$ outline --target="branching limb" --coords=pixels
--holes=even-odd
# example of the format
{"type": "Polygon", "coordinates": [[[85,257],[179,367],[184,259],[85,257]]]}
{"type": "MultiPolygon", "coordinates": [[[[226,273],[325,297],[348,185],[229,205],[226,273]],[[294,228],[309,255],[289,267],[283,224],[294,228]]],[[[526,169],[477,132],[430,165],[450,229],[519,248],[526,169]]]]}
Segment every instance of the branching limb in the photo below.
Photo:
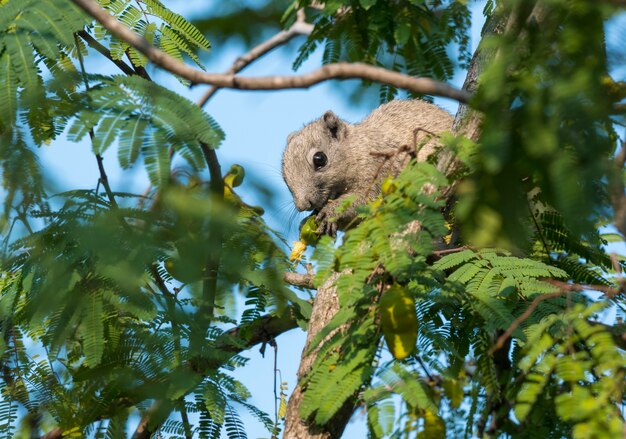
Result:
{"type": "MultiPolygon", "coordinates": [[[[104,167],[102,154],[96,153],[95,158],[96,156],[100,176],[99,181],[104,188],[108,199],[114,209],[119,208],[113,192],[111,189],[107,175],[104,167]]],[[[78,47],[78,39],[79,33],[75,33],[74,37],[76,44],[81,72],[86,90],[89,91],[90,89],[83,58],[79,48],[78,47]]],[[[93,145],[95,136],[93,128],[90,128],[89,134],[92,145],[93,145]]]]}
{"type": "Polygon", "coordinates": [[[91,47],[100,53],[114,64],[124,73],[128,75],[134,75],[135,73],[132,68],[120,60],[117,60],[113,58],[110,51],[96,40],[86,31],[83,30],[76,33],[91,47]]]}
{"type": "Polygon", "coordinates": [[[516,318],[506,331],[499,337],[494,345],[490,350],[490,353],[494,353],[503,347],[505,343],[512,334],[524,321],[530,317],[539,304],[543,301],[559,297],[566,293],[587,291],[592,290],[604,293],[607,298],[612,298],[621,293],[620,289],[610,287],[603,285],[594,285],[572,284],[552,279],[544,279],[544,281],[558,288],[558,291],[542,295],[535,298],[524,312],[516,318]]]}
{"type": "MultiPolygon", "coordinates": [[[[233,75],[239,72],[262,56],[268,53],[274,49],[285,44],[295,37],[302,35],[309,35],[312,31],[313,25],[305,22],[304,14],[299,11],[298,18],[296,22],[288,29],[279,32],[267,40],[258,45],[245,54],[237,58],[231,67],[223,73],[226,75],[233,75]]],[[[206,103],[220,88],[214,85],[206,91],[197,103],[198,106],[203,107],[206,103]]]]}
{"type": "Polygon", "coordinates": [[[363,79],[391,85],[397,88],[411,91],[417,93],[450,98],[463,103],[468,103],[471,97],[469,93],[442,82],[427,78],[416,78],[397,72],[361,63],[338,63],[326,65],[310,73],[299,76],[274,76],[251,78],[238,77],[233,74],[224,74],[206,73],[190,67],[151,45],[147,40],[130,30],[98,5],[94,0],[71,0],[97,20],[114,35],[148,57],[152,62],[166,70],[190,81],[194,84],[210,84],[218,87],[251,90],[271,90],[301,88],[308,88],[318,83],[332,79],[363,79]]]}
{"type": "Polygon", "coordinates": [[[560,290],[555,292],[542,295],[535,298],[524,312],[514,320],[512,324],[508,327],[506,331],[500,335],[496,342],[490,350],[491,355],[492,354],[502,348],[515,330],[527,319],[531,316],[533,312],[541,302],[547,300],[559,297],[565,293],[560,290]]]}
{"type": "MultiPolygon", "coordinates": [[[[240,336],[244,328],[240,327],[235,327],[223,334],[221,338],[216,340],[215,348],[233,354],[237,354],[269,339],[278,337],[282,334],[298,327],[297,320],[298,310],[294,307],[285,309],[281,316],[264,316],[257,320],[251,328],[247,327],[246,332],[247,337],[244,343],[234,345],[231,338],[240,336]]],[[[189,362],[189,368],[195,372],[204,375],[224,364],[228,360],[228,356],[223,357],[215,356],[212,360],[193,361],[189,362]]],[[[145,412],[134,435],[136,438],[149,437],[150,430],[149,425],[158,425],[154,418],[150,419],[147,415],[156,413],[162,409],[158,402],[145,412]]],[[[60,439],[64,433],[61,428],[55,427],[39,439],[60,439]]],[[[124,400],[124,405],[129,408],[135,406],[139,401],[124,400]]],[[[97,415],[91,422],[99,421],[97,415]]]]}

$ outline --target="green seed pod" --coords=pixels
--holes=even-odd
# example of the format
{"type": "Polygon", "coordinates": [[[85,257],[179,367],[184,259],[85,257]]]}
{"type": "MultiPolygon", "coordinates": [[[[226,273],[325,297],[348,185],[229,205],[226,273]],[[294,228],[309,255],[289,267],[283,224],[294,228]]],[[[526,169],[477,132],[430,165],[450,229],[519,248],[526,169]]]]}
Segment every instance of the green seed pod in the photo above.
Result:
{"type": "Polygon", "coordinates": [[[300,230],[300,240],[307,245],[315,246],[319,240],[320,234],[317,232],[318,226],[315,220],[315,216],[311,214],[302,224],[300,230]]]}
{"type": "Polygon", "coordinates": [[[405,288],[395,283],[382,295],[379,306],[383,334],[388,347],[392,354],[396,359],[401,360],[409,356],[414,349],[417,341],[418,323],[415,308],[414,299],[405,288]]]}

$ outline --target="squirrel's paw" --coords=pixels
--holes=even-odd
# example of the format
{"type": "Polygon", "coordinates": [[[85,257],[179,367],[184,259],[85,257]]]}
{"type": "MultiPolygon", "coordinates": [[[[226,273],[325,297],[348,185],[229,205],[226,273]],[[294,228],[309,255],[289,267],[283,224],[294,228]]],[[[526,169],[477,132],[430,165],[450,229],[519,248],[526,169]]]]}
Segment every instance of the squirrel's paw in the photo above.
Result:
{"type": "Polygon", "coordinates": [[[335,237],[337,233],[338,227],[334,206],[329,203],[320,210],[316,217],[316,222],[318,225],[317,233],[329,235],[335,237]]]}

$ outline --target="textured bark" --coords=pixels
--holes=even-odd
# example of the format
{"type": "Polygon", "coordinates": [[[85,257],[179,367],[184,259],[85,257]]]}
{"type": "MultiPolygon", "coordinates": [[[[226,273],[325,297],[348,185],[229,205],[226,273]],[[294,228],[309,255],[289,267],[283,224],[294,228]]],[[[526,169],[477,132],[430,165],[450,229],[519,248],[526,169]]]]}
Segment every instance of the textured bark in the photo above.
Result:
{"type": "MultiPolygon", "coordinates": [[[[334,284],[340,274],[335,272],[317,291],[311,314],[306,341],[298,371],[298,383],[289,400],[285,420],[285,429],[283,437],[287,439],[326,439],[339,438],[351,416],[356,402],[356,395],[348,400],[341,409],[327,425],[323,427],[315,426],[300,418],[300,409],[305,389],[301,385],[302,381],[310,370],[318,354],[318,348],[307,354],[311,341],[331,320],[339,310],[339,303],[334,284]]],[[[320,344],[321,345],[333,335],[336,331],[329,334],[320,344]]]]}

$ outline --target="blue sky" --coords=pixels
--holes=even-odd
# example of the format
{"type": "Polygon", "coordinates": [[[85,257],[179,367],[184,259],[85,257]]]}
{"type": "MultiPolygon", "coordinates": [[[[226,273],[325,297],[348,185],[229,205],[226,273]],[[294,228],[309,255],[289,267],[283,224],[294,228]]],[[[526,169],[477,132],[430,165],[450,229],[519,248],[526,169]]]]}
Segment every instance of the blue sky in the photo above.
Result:
{"type": "MultiPolygon", "coordinates": [[[[253,182],[259,182],[273,190],[273,207],[267,210],[265,218],[270,226],[286,235],[289,241],[296,240],[298,219],[289,220],[293,209],[290,195],[280,176],[280,159],[287,135],[331,109],[341,117],[351,122],[358,122],[372,110],[371,106],[350,104],[347,91],[342,93],[343,84],[338,87],[325,82],[308,90],[273,91],[267,92],[222,90],[206,105],[205,110],[219,123],[226,133],[226,139],[219,149],[218,154],[224,172],[234,163],[243,164],[247,173],[247,178],[239,192],[248,203],[261,205],[261,200],[256,200],[253,182]]],[[[52,176],[59,190],[96,187],[98,176],[96,162],[88,142],[74,143],[62,139],[40,149],[42,163],[52,176]]],[[[264,359],[256,348],[246,353],[250,364],[234,373],[253,394],[251,402],[272,415],[274,410],[273,381],[273,353],[269,347],[264,359]]],[[[305,337],[304,331],[295,330],[278,337],[278,367],[291,392],[296,382],[296,373],[305,337]]],[[[113,146],[105,154],[105,164],[113,190],[127,190],[142,193],[148,185],[148,179],[140,165],[130,172],[122,172],[117,162],[116,150],[113,146]]],[[[271,53],[241,73],[252,76],[290,74],[294,50],[282,48],[271,53]]],[[[223,47],[215,47],[203,59],[208,71],[219,72],[226,70],[237,57],[249,49],[238,44],[228,44],[223,47]]],[[[170,0],[165,2],[174,11],[190,17],[216,6],[219,1],[189,2],[182,0],[170,0]]],[[[207,87],[198,87],[188,90],[167,74],[151,68],[150,72],[158,82],[175,90],[195,101],[207,87]]],[[[366,437],[364,414],[356,414],[343,437],[350,438],[366,437]]],[[[482,1],[471,4],[474,15],[472,34],[473,48],[477,44],[483,21],[482,1]]],[[[269,437],[269,433],[249,416],[242,413],[249,438],[269,437]]],[[[303,73],[314,69],[320,65],[321,53],[316,53],[298,72],[303,73]]],[[[457,104],[449,100],[438,99],[436,103],[454,114],[457,104]]],[[[95,68],[100,73],[109,68],[109,62],[103,59],[95,68]]],[[[453,83],[460,87],[466,72],[458,71],[453,83]]],[[[92,62],[100,57],[95,53],[92,62]]]]}

